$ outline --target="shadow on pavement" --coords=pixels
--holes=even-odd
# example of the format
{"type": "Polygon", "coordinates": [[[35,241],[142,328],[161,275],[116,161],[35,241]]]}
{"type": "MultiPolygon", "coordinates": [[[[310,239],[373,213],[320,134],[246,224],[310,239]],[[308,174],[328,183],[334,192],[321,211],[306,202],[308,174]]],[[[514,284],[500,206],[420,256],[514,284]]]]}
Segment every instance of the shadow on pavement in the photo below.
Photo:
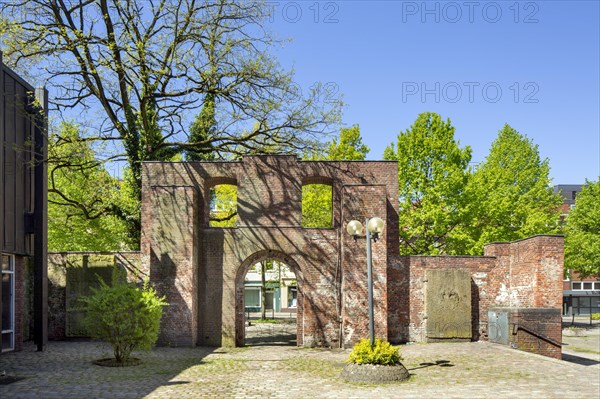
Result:
{"type": "Polygon", "coordinates": [[[596,360],[578,356],[570,354],[563,353],[562,356],[562,360],[573,363],[586,366],[598,365],[600,362],[596,360]]]}
{"type": "Polygon", "coordinates": [[[70,342],[50,341],[45,352],[37,352],[33,345],[29,345],[21,352],[9,352],[0,356],[0,372],[5,369],[6,377],[0,377],[0,398],[5,396],[23,398],[51,397],[72,398],[97,397],[100,392],[118,391],[121,398],[140,398],[150,394],[162,387],[188,384],[190,381],[179,381],[174,379],[183,372],[193,367],[201,366],[206,363],[205,358],[216,349],[207,347],[181,348],[157,347],[148,352],[135,352],[142,360],[139,365],[124,367],[104,367],[93,364],[95,360],[113,353],[107,345],[96,342],[74,341],[70,342]],[[52,395],[45,394],[52,391],[52,395]]]}
{"type": "Polygon", "coordinates": [[[453,367],[455,366],[449,362],[451,361],[445,360],[438,360],[434,362],[430,362],[420,363],[421,364],[417,367],[413,367],[406,370],[410,371],[425,368],[434,366],[445,367],[453,367]]]}

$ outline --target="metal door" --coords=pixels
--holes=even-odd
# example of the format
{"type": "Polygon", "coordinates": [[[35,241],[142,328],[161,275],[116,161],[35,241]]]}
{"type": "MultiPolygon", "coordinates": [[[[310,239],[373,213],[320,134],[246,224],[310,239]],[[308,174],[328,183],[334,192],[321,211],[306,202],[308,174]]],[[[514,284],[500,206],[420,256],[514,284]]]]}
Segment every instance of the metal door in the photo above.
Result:
{"type": "Polygon", "coordinates": [[[508,329],[508,312],[495,310],[489,310],[488,313],[488,337],[490,342],[492,342],[507,345],[509,344],[508,329]]]}

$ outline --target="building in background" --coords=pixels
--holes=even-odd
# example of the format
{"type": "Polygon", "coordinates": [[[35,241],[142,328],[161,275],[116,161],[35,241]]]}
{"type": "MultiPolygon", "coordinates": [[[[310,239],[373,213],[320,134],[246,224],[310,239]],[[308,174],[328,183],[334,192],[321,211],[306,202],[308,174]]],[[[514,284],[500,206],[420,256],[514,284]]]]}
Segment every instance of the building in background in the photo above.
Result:
{"type": "MultiPolygon", "coordinates": [[[[600,313],[600,276],[594,275],[583,278],[576,271],[566,270],[563,285],[563,315],[587,316],[594,313],[600,313]]],[[[567,185],[560,185],[554,186],[554,192],[562,195],[563,199],[563,203],[561,207],[561,221],[565,220],[570,210],[574,208],[577,195],[581,190],[584,185],[578,184],[571,184],[567,185]]]]}
{"type": "MultiPolygon", "coordinates": [[[[297,306],[297,296],[298,290],[296,276],[287,265],[275,260],[271,261],[266,261],[265,280],[265,307],[269,316],[269,312],[284,312],[295,313],[297,306]]],[[[262,281],[261,263],[257,263],[249,269],[244,281],[244,299],[246,312],[261,312],[262,291],[261,289],[262,281]]]]}
{"type": "Polygon", "coordinates": [[[0,353],[21,349],[24,340],[34,337],[39,350],[43,350],[47,337],[47,193],[47,171],[45,162],[47,151],[47,92],[43,89],[36,89],[2,63],[2,55],[0,52],[0,135],[2,142],[0,153],[0,226],[1,283],[0,288],[0,326],[1,330],[0,353]]]}

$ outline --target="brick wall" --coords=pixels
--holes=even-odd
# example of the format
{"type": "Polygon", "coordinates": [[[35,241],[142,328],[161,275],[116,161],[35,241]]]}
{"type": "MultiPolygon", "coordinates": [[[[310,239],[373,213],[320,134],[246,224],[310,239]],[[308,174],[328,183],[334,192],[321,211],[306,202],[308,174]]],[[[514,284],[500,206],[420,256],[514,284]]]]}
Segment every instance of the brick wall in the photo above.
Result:
{"type": "MultiPolygon", "coordinates": [[[[368,312],[368,289],[366,247],[366,239],[355,239],[342,231],[342,273],[343,277],[342,292],[342,300],[343,346],[350,346],[361,338],[369,337],[368,312]]],[[[372,269],[374,316],[374,327],[375,337],[387,339],[388,335],[387,304],[388,304],[387,273],[388,255],[386,245],[390,228],[384,230],[380,240],[372,243],[372,269]]],[[[367,217],[378,216],[386,220],[386,187],[382,185],[366,186],[348,186],[343,189],[343,226],[355,218],[365,225],[367,217]]]]}
{"type": "MultiPolygon", "coordinates": [[[[291,266],[298,278],[300,296],[298,300],[298,342],[310,346],[341,346],[340,341],[350,344],[362,337],[368,325],[360,318],[355,318],[353,313],[364,311],[361,305],[342,307],[342,290],[347,293],[346,300],[352,301],[353,291],[363,291],[365,283],[364,243],[358,247],[344,232],[345,219],[361,219],[367,216],[379,216],[386,220],[385,236],[373,246],[376,272],[377,332],[384,338],[387,334],[387,258],[398,254],[397,231],[397,164],[393,162],[303,162],[292,156],[249,156],[237,162],[161,163],[145,163],[143,169],[142,224],[142,256],[144,267],[150,270],[151,280],[170,282],[161,286],[161,293],[177,285],[178,290],[197,294],[197,310],[193,311],[188,300],[187,310],[198,316],[196,343],[204,345],[230,345],[243,343],[243,277],[252,263],[269,258],[281,260],[291,266]],[[331,183],[333,202],[333,229],[307,229],[301,227],[301,206],[302,184],[331,183]],[[208,200],[211,186],[224,183],[236,184],[238,188],[238,228],[208,228],[208,200]],[[168,215],[170,220],[156,213],[155,191],[193,186],[198,193],[193,202],[168,215]],[[177,226],[186,225],[191,208],[199,213],[198,245],[190,245],[191,237],[174,240],[163,237],[155,231],[164,223],[172,223],[177,226]],[[197,290],[180,271],[184,266],[181,259],[175,259],[170,267],[158,254],[180,253],[185,249],[198,248],[197,275],[197,290]],[[370,208],[346,205],[347,201],[369,204],[370,208]],[[344,259],[341,255],[344,244],[349,254],[344,259]],[[348,337],[344,338],[342,327],[344,320],[348,337]],[[167,249],[170,241],[176,246],[167,249]]],[[[185,314],[173,314],[172,319],[163,320],[162,332],[170,331],[185,314]]]]}
{"type": "Polygon", "coordinates": [[[552,308],[493,308],[494,311],[507,313],[508,317],[508,337],[509,345],[513,348],[546,356],[561,359],[561,351],[562,331],[561,326],[562,318],[560,309],[552,308]]]}
{"type": "Polygon", "coordinates": [[[390,341],[397,343],[411,341],[421,342],[426,340],[426,322],[427,318],[425,307],[425,270],[440,269],[461,269],[468,270],[471,274],[472,285],[471,296],[472,331],[475,341],[479,336],[481,316],[486,313],[489,305],[489,286],[488,275],[497,262],[495,257],[445,256],[403,256],[398,259],[398,264],[392,268],[394,272],[389,281],[395,288],[390,299],[388,320],[393,320],[389,327],[390,332],[389,337],[390,341]]]}
{"type": "Polygon", "coordinates": [[[562,253],[562,237],[538,236],[513,243],[496,243],[487,245],[483,257],[398,256],[397,164],[390,162],[304,162],[290,156],[249,156],[235,162],[168,163],[152,162],[143,164],[141,265],[140,273],[148,275],[171,304],[161,324],[161,343],[173,345],[241,345],[244,341],[244,317],[243,280],[250,265],[265,259],[276,259],[288,264],[296,274],[298,281],[298,344],[310,346],[347,346],[368,335],[365,239],[354,240],[345,233],[348,220],[379,216],[385,220],[385,230],[380,240],[373,244],[376,335],[394,342],[423,341],[427,319],[424,295],[426,270],[455,269],[466,270],[471,276],[471,324],[473,339],[485,338],[487,311],[491,306],[556,309],[561,307],[562,253]],[[301,202],[302,184],[331,183],[333,200],[333,229],[301,228],[301,202]],[[208,203],[211,186],[224,183],[238,185],[238,228],[210,228],[208,203]]]}
{"type": "MultiPolygon", "coordinates": [[[[139,282],[148,277],[147,272],[141,270],[140,252],[61,252],[61,253],[48,253],[48,340],[61,340],[71,336],[67,324],[71,315],[67,316],[67,284],[71,283],[68,278],[68,268],[82,268],[85,264],[89,280],[97,283],[96,268],[100,265],[96,263],[100,259],[103,267],[108,263],[127,273],[129,280],[139,282]]],[[[71,298],[73,302],[77,298],[71,298]]]]}

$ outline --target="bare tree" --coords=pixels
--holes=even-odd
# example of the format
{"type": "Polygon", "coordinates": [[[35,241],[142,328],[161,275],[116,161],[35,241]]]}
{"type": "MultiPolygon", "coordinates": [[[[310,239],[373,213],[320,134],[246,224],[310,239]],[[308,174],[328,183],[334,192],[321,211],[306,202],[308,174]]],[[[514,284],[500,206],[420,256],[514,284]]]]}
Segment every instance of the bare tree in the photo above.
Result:
{"type": "Polygon", "coordinates": [[[211,154],[217,159],[259,152],[263,148],[275,146],[283,151],[295,151],[319,141],[322,135],[331,132],[340,118],[341,102],[338,97],[324,91],[325,86],[317,85],[303,96],[292,80],[292,72],[284,70],[269,52],[281,42],[268,33],[265,26],[270,8],[259,2],[220,0],[10,0],[1,4],[0,32],[3,38],[4,58],[15,67],[34,65],[53,96],[52,105],[62,114],[86,119],[88,135],[80,139],[102,144],[104,159],[127,161],[130,171],[134,198],[140,199],[141,163],[147,160],[168,160],[180,153],[211,154]],[[215,125],[190,138],[189,127],[200,106],[213,106],[215,125]]]}

